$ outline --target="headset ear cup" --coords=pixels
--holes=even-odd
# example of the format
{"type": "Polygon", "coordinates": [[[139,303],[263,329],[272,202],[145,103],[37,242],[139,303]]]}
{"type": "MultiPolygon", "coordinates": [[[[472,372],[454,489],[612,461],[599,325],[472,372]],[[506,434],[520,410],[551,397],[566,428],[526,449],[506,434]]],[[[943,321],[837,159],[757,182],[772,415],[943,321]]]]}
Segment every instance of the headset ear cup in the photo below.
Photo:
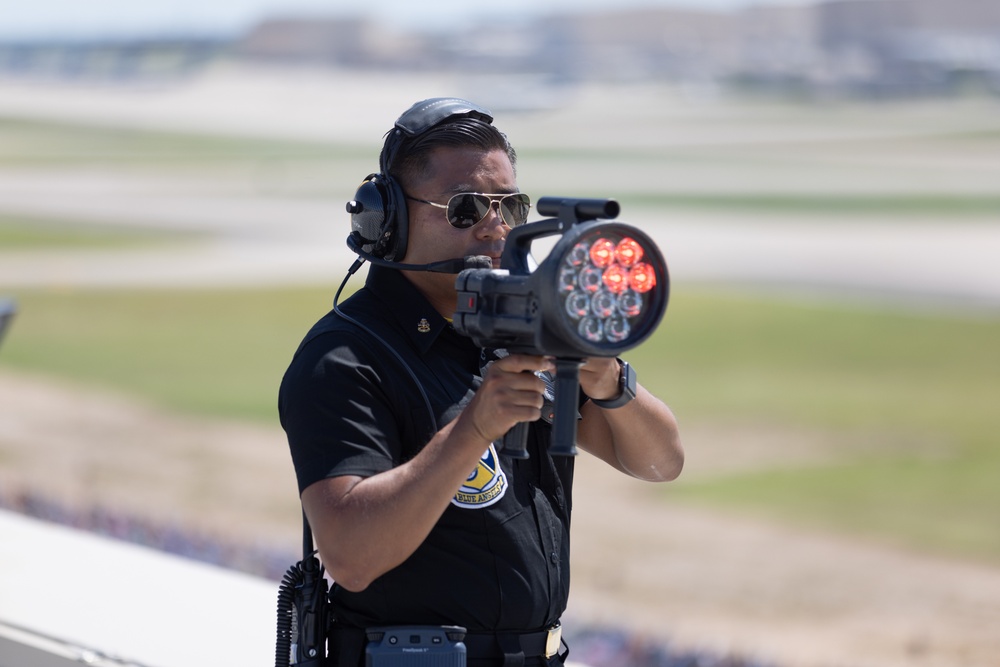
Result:
{"type": "Polygon", "coordinates": [[[406,254],[408,242],[408,210],[406,198],[401,187],[395,179],[385,177],[384,184],[389,204],[388,208],[392,213],[392,218],[389,222],[393,231],[390,236],[391,250],[391,257],[386,255],[386,259],[402,261],[406,254]]]}
{"type": "Polygon", "coordinates": [[[348,205],[348,209],[351,213],[352,234],[364,252],[389,261],[401,260],[406,251],[408,224],[405,198],[400,187],[391,179],[380,174],[370,174],[363,182],[348,205]]]}

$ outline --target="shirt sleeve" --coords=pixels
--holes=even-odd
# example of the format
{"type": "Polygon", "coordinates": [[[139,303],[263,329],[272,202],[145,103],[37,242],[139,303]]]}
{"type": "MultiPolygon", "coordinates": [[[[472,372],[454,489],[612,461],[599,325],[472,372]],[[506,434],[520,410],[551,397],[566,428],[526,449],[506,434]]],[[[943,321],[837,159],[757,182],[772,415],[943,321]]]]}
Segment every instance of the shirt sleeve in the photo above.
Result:
{"type": "Polygon", "coordinates": [[[326,478],[345,475],[370,476],[389,469],[401,461],[401,428],[391,398],[386,392],[389,387],[375,355],[361,338],[344,332],[322,334],[307,342],[293,360],[282,381],[279,393],[279,416],[287,436],[300,493],[311,484],[326,478]]]}

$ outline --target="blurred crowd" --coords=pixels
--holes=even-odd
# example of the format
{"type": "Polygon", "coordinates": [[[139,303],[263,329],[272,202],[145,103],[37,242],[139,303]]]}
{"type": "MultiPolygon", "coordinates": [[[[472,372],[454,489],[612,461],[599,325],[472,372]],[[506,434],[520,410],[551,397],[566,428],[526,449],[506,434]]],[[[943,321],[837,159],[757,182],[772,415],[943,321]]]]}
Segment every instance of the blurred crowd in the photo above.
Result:
{"type": "Polygon", "coordinates": [[[566,634],[566,641],[570,648],[570,661],[595,667],[776,667],[775,663],[738,655],[721,653],[716,650],[674,646],[669,643],[632,634],[623,629],[574,625],[566,634]]]}
{"type": "MultiPolygon", "coordinates": [[[[187,558],[243,572],[278,582],[290,566],[300,559],[300,553],[259,545],[233,542],[178,526],[165,525],[103,507],[73,508],[31,492],[4,493],[0,490],[0,509],[139,545],[187,558]]],[[[715,651],[676,647],[660,641],[632,635],[621,629],[588,627],[576,624],[567,635],[567,642],[571,647],[571,660],[595,667],[770,667],[774,664],[742,656],[721,654],[715,651]]]]}

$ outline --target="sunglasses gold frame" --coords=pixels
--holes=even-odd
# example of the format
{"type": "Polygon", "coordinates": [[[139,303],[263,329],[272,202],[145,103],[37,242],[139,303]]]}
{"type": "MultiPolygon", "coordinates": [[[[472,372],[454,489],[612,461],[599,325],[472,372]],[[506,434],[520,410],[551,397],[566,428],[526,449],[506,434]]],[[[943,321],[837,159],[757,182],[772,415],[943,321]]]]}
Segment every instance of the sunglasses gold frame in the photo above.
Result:
{"type": "Polygon", "coordinates": [[[407,199],[432,206],[438,208],[445,209],[447,222],[454,227],[460,229],[467,229],[474,226],[486,218],[493,209],[495,203],[502,219],[510,229],[527,223],[527,211],[523,221],[511,223],[504,214],[503,200],[509,197],[521,197],[527,201],[522,201],[530,211],[531,205],[529,196],[522,192],[506,193],[494,193],[462,192],[456,194],[449,198],[448,203],[443,204],[406,195],[407,199]],[[487,197],[490,201],[490,206],[486,213],[478,220],[467,226],[456,225],[451,219],[448,213],[454,200],[458,197],[469,196],[469,195],[487,197]]]}

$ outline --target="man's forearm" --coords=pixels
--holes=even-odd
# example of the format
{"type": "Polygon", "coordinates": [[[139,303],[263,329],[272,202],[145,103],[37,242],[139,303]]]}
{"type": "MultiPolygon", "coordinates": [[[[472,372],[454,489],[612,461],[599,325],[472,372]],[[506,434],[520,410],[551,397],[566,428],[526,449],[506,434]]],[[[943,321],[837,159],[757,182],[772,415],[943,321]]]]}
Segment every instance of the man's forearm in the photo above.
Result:
{"type": "Polygon", "coordinates": [[[578,435],[580,447],[600,458],[621,471],[640,479],[657,482],[673,480],[681,473],[684,459],[676,418],[666,405],[639,385],[635,400],[619,408],[603,409],[588,401],[581,408],[582,418],[578,435]]]}

